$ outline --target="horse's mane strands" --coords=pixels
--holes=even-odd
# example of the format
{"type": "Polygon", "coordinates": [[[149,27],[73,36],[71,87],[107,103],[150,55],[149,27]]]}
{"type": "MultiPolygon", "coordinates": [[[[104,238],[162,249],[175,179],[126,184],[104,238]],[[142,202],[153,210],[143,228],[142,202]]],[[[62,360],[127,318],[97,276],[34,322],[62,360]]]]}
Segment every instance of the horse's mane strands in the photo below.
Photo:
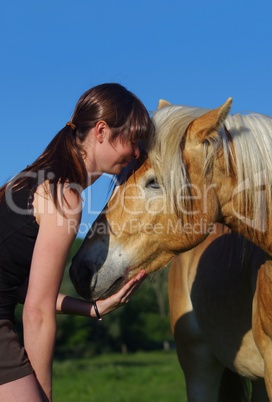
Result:
{"type": "MultiPolygon", "coordinates": [[[[219,151],[223,149],[226,171],[226,175],[230,175],[230,165],[234,166],[237,173],[238,185],[244,186],[247,191],[242,191],[239,195],[239,203],[241,208],[246,205],[251,211],[260,210],[260,219],[264,223],[267,217],[264,208],[260,208],[266,195],[267,202],[271,204],[272,166],[272,158],[270,154],[272,147],[272,118],[259,114],[252,114],[244,115],[237,114],[226,117],[225,126],[229,135],[223,127],[219,132],[217,138],[212,137],[204,146],[205,161],[202,174],[207,177],[212,171],[213,163],[219,151]],[[260,191],[265,184],[268,191],[260,191]],[[227,136],[231,135],[232,141],[227,136]],[[261,217],[261,210],[264,215],[261,217]]],[[[158,179],[164,186],[167,195],[177,202],[177,197],[190,197],[189,181],[182,157],[181,147],[188,127],[193,120],[207,112],[209,109],[180,106],[169,106],[155,112],[153,118],[156,129],[156,135],[147,146],[150,160],[158,179]]]]}
{"type": "Polygon", "coordinates": [[[193,120],[207,112],[210,109],[203,109],[191,107],[179,106],[168,106],[154,113],[153,119],[156,129],[156,135],[152,138],[152,142],[147,145],[148,154],[158,180],[164,186],[166,194],[169,198],[174,201],[174,205],[178,214],[178,206],[180,202],[185,209],[190,196],[190,184],[182,157],[181,146],[188,127],[193,120]]]}
{"type": "Polygon", "coordinates": [[[239,208],[238,212],[243,209],[245,213],[245,205],[247,210],[258,212],[254,218],[255,224],[260,231],[265,230],[265,226],[267,221],[267,209],[264,208],[265,202],[271,205],[272,167],[272,159],[270,154],[272,147],[272,118],[261,114],[252,113],[247,115],[236,114],[228,117],[225,123],[226,127],[232,138],[235,151],[235,156],[238,184],[244,191],[240,191],[239,196],[239,208]],[[259,222],[255,222],[258,216],[259,222]]]}

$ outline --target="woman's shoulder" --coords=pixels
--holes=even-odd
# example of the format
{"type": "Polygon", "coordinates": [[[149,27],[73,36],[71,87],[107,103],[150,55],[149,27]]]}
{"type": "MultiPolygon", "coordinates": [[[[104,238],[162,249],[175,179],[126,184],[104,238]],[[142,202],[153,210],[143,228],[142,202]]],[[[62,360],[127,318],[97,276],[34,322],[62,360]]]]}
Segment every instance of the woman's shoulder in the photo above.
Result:
{"type": "Polygon", "coordinates": [[[73,186],[69,183],[65,183],[62,188],[58,188],[59,194],[59,196],[62,200],[64,206],[70,208],[73,210],[80,208],[81,210],[82,206],[82,201],[81,194],[75,186],[73,186]]]}
{"type": "Polygon", "coordinates": [[[82,201],[80,193],[77,191],[67,182],[63,184],[59,183],[53,187],[49,181],[45,181],[37,187],[36,191],[35,191],[33,204],[34,206],[34,211],[37,221],[39,222],[42,214],[45,215],[60,215],[65,218],[69,219],[70,218],[80,220],[81,216],[82,208],[82,201]]]}

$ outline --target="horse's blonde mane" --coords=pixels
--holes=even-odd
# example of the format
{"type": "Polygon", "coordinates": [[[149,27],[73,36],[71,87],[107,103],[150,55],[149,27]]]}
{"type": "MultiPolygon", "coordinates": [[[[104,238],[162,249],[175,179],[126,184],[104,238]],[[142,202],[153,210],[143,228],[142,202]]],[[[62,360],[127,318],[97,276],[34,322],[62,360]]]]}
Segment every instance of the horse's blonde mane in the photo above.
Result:
{"type": "Polygon", "coordinates": [[[243,209],[247,211],[251,211],[251,219],[255,213],[255,227],[264,232],[266,224],[272,196],[271,192],[272,180],[272,160],[271,156],[272,144],[272,117],[254,113],[246,115],[236,114],[228,116],[225,122],[225,126],[232,138],[235,152],[235,161],[238,186],[235,190],[237,192],[239,203],[238,212],[243,209]]]}
{"type": "MultiPolygon", "coordinates": [[[[244,187],[243,196],[240,200],[241,203],[249,203],[253,209],[260,207],[262,193],[260,189],[265,183],[268,189],[272,184],[272,118],[259,114],[252,114],[244,115],[237,114],[226,117],[225,125],[216,136],[204,144],[204,157],[205,161],[201,175],[206,176],[211,173],[214,160],[219,150],[223,150],[227,176],[230,171],[230,165],[234,165],[237,173],[238,183],[244,187]],[[229,139],[229,135],[232,139],[233,148],[229,139]]],[[[148,146],[148,152],[151,163],[160,182],[164,185],[166,193],[175,199],[178,195],[185,198],[190,196],[189,181],[182,157],[182,149],[187,129],[191,122],[211,109],[208,109],[180,106],[167,106],[154,113],[153,119],[156,129],[156,134],[148,146]]],[[[270,188],[268,192],[268,202],[272,202],[270,188]]]]}
{"type": "Polygon", "coordinates": [[[164,187],[166,194],[169,199],[173,200],[176,207],[176,212],[178,212],[177,206],[180,201],[186,208],[186,202],[181,200],[189,200],[190,196],[190,183],[188,179],[186,169],[182,157],[181,147],[188,127],[193,120],[207,112],[209,109],[204,109],[182,106],[169,106],[161,109],[154,113],[153,119],[156,129],[156,135],[151,138],[151,142],[147,146],[148,154],[158,180],[164,187]]]}

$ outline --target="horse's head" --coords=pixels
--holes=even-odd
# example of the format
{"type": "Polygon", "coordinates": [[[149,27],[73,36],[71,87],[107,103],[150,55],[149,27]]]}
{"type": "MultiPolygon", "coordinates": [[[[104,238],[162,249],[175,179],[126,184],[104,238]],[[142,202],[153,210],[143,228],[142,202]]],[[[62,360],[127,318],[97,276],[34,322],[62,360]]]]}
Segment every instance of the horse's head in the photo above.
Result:
{"type": "Polygon", "coordinates": [[[158,184],[156,177],[148,159],[147,159],[124,182],[117,185],[107,205],[92,226],[80,249],[74,258],[70,270],[70,275],[78,294],[87,299],[104,298],[117,291],[127,280],[135,275],[141,268],[150,273],[166,265],[173,256],[181,248],[182,228],[181,223],[174,212],[170,212],[162,186],[158,184]]]}
{"type": "Polygon", "coordinates": [[[147,144],[148,157],[142,158],[136,169],[129,171],[127,176],[122,175],[106,207],[94,223],[72,263],[70,274],[75,287],[80,295],[89,300],[107,297],[115,292],[130,278],[143,268],[150,273],[164,266],[178,253],[191,248],[202,241],[212,230],[212,224],[221,217],[211,173],[208,181],[203,181],[202,173],[204,162],[205,148],[209,142],[216,141],[216,134],[229,110],[230,100],[216,111],[192,113],[192,107],[185,112],[185,123],[179,120],[180,107],[166,105],[153,116],[157,131],[155,144],[147,144]]]}

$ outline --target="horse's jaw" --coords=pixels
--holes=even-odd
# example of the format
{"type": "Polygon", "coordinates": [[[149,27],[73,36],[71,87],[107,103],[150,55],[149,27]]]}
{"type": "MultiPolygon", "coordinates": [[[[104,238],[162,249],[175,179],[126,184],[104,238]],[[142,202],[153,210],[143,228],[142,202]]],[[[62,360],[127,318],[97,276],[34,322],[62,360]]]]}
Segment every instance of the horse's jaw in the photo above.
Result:
{"type": "MultiPolygon", "coordinates": [[[[105,214],[102,214],[94,224],[77,253],[73,259],[70,269],[70,276],[74,286],[78,294],[87,300],[94,300],[107,298],[118,291],[127,281],[136,276],[139,271],[144,269],[149,274],[165,266],[176,254],[175,249],[170,249],[168,244],[160,245],[158,237],[154,238],[148,234],[118,233],[114,232],[108,222],[105,214]]],[[[175,245],[173,240],[169,242],[171,246],[175,245]]]]}
{"type": "Polygon", "coordinates": [[[70,276],[77,293],[86,300],[90,300],[104,299],[114,294],[126,283],[132,278],[136,276],[139,271],[143,269],[149,274],[164,266],[175,256],[174,252],[160,251],[157,253],[155,249],[150,259],[145,259],[143,252],[142,258],[138,258],[141,250],[137,245],[130,242],[124,245],[118,239],[113,236],[101,236],[89,242],[85,242],[73,260],[70,269],[70,276]]]}
{"type": "Polygon", "coordinates": [[[108,234],[99,235],[95,234],[91,241],[87,236],[80,249],[73,259],[70,268],[70,277],[77,292],[80,296],[87,300],[94,300],[106,298],[116,292],[128,279],[127,268],[129,265],[129,256],[124,255],[121,247],[117,244],[111,244],[110,238],[108,234]]]}

